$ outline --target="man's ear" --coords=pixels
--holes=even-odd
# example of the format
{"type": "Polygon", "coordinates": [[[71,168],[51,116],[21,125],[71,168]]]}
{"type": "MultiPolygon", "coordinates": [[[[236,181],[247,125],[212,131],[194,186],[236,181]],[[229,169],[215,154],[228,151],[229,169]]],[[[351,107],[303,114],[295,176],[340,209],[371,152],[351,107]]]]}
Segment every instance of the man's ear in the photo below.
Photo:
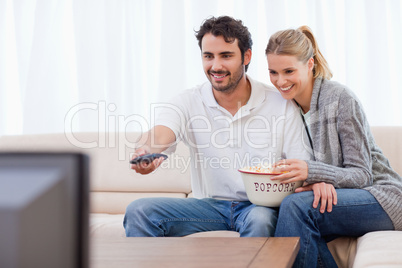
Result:
{"type": "Polygon", "coordinates": [[[248,49],[244,54],[244,63],[243,63],[245,66],[249,64],[251,60],[252,53],[251,49],[248,49]]]}

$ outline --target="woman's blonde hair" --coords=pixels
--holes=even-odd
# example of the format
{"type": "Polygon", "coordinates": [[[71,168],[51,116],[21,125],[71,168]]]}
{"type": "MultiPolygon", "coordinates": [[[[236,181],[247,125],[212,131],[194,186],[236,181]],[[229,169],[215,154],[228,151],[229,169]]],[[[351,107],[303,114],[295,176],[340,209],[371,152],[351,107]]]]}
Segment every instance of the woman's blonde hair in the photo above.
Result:
{"type": "Polygon", "coordinates": [[[265,52],[266,54],[289,55],[296,56],[301,61],[305,63],[312,57],[314,60],[313,74],[314,78],[322,77],[328,80],[332,78],[332,73],[327,62],[319,50],[318,45],[312,32],[308,26],[302,26],[297,29],[292,29],[280,31],[272,35],[270,38],[265,52]]]}

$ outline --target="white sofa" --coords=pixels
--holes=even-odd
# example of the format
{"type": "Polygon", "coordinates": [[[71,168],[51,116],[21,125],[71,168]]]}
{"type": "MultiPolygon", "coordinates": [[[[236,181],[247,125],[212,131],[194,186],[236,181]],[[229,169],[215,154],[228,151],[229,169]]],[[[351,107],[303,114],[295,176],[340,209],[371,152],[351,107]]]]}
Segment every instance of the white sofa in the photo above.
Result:
{"type": "MultiPolygon", "coordinates": [[[[153,173],[145,176],[137,174],[130,169],[129,163],[130,155],[133,151],[132,147],[139,137],[139,133],[76,133],[72,135],[59,134],[8,136],[0,136],[0,151],[28,151],[43,152],[79,151],[88,154],[91,160],[90,175],[90,202],[90,236],[95,237],[102,237],[125,236],[122,223],[126,206],[133,200],[144,197],[154,197],[158,196],[186,198],[191,196],[189,161],[189,154],[187,149],[183,144],[179,144],[175,153],[170,155],[160,168],[153,173]]],[[[330,249],[340,267],[402,267],[402,232],[392,231],[383,231],[370,233],[358,238],[341,237],[329,243],[330,249]]],[[[402,126],[396,127],[373,127],[372,130],[377,142],[390,160],[391,165],[398,173],[402,175],[402,126]]],[[[220,231],[193,234],[192,236],[238,236],[237,232],[220,231]]]]}

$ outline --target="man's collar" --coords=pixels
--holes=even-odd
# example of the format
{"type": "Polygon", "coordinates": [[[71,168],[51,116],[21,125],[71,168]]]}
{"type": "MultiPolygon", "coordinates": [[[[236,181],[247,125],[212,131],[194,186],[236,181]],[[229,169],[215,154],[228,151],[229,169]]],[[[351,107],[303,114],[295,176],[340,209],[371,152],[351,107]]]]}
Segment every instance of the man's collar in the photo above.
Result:
{"type": "Polygon", "coordinates": [[[259,86],[257,81],[255,81],[248,76],[247,77],[248,81],[249,80],[251,87],[251,94],[248,103],[245,105],[249,107],[247,108],[250,110],[260,105],[264,101],[266,97],[265,92],[264,90],[261,90],[261,86],[259,86]]]}
{"type": "MultiPolygon", "coordinates": [[[[262,103],[265,99],[265,94],[264,90],[261,90],[259,86],[256,84],[259,82],[254,81],[250,76],[246,75],[247,80],[250,82],[251,88],[251,94],[247,104],[245,105],[249,108],[247,109],[252,109],[256,107],[262,103]]],[[[210,82],[206,82],[202,87],[201,92],[202,98],[205,104],[210,107],[218,107],[219,105],[216,100],[214,96],[212,86],[210,82]]]]}

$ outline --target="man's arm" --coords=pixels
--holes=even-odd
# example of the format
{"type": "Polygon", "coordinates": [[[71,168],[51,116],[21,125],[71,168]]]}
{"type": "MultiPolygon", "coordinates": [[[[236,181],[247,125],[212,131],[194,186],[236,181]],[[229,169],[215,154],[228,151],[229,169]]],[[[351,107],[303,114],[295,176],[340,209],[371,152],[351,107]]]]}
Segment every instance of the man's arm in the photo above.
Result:
{"type": "MultiPolygon", "coordinates": [[[[142,135],[138,143],[136,143],[140,145],[134,153],[133,155],[133,159],[139,156],[152,153],[160,153],[165,150],[169,147],[176,141],[176,137],[173,131],[169,128],[161,125],[157,125],[147,132],[142,135]]],[[[147,163],[133,164],[131,165],[131,169],[135,170],[137,173],[144,174],[148,174],[154,171],[161,164],[164,159],[161,157],[148,164],[147,163]]]]}

